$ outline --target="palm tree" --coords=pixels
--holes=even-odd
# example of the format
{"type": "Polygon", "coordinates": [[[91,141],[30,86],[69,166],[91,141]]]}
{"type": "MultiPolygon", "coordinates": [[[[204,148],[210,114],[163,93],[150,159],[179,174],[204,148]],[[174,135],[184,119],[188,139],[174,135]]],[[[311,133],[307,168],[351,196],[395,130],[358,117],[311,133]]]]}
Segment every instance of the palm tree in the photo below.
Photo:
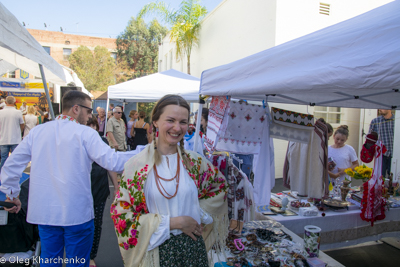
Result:
{"type": "Polygon", "coordinates": [[[157,1],[158,2],[152,2],[144,6],[140,11],[138,15],[138,19],[148,14],[155,13],[161,16],[161,17],[166,23],[171,25],[170,36],[170,40],[176,44],[176,57],[182,58],[185,54],[187,57],[187,71],[190,75],[190,59],[192,48],[199,44],[199,34],[201,26],[200,22],[207,13],[207,9],[199,4],[199,0],[183,0],[178,10],[170,9],[166,3],[157,1]]]}

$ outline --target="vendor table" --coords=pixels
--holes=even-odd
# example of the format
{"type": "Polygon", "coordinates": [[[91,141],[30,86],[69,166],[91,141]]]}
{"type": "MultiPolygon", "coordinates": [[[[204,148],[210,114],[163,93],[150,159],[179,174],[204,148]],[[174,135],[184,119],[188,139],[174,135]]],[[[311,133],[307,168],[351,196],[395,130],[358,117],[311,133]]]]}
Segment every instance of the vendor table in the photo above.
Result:
{"type": "Polygon", "coordinates": [[[385,212],[386,219],[374,222],[374,226],[371,228],[371,223],[361,220],[360,213],[360,209],[335,211],[331,210],[324,211],[325,216],[321,216],[323,212],[319,211],[317,216],[303,217],[305,216],[284,216],[280,215],[266,216],[256,211],[255,220],[264,220],[271,219],[277,221],[296,234],[302,237],[304,234],[304,226],[309,225],[314,225],[322,228],[321,237],[321,249],[323,250],[354,245],[365,242],[378,240],[383,237],[392,236],[400,237],[400,208],[393,208],[385,212]]]}
{"type": "MultiPolygon", "coordinates": [[[[327,264],[328,267],[340,267],[344,266],[323,252],[321,250],[319,253],[319,257],[317,257],[327,264]]],[[[299,243],[304,246],[304,242],[303,238],[297,235],[287,228],[283,226],[277,229],[282,229],[285,233],[289,234],[292,238],[293,242],[299,243]]],[[[213,257],[213,261],[214,263],[218,263],[218,258],[217,256],[214,252],[212,256],[213,257]]],[[[219,260],[222,261],[226,261],[225,257],[223,255],[219,254],[219,260]]],[[[221,266],[223,265],[217,264],[214,266],[221,266]]]]}

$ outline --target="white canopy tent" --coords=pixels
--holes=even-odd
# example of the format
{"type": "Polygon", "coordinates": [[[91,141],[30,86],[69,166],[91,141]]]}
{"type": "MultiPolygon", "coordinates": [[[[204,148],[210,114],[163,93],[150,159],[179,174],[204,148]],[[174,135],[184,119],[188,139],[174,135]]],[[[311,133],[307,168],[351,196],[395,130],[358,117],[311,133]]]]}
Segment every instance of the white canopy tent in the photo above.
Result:
{"type": "MultiPolygon", "coordinates": [[[[14,15],[6,9],[2,3],[0,3],[0,69],[8,68],[10,65],[23,70],[38,77],[42,77],[45,88],[48,104],[50,100],[45,76],[50,81],[64,86],[66,78],[63,69],[60,64],[55,61],[20,23],[14,15]]],[[[54,114],[52,105],[49,105],[52,118],[54,118],[54,114]]]]}
{"type": "Polygon", "coordinates": [[[234,62],[204,71],[201,78],[200,94],[209,95],[229,95],[236,98],[251,100],[264,100],[268,95],[268,101],[281,103],[358,108],[375,108],[400,109],[400,33],[400,1],[395,1],[353,18],[234,62]]]}
{"type": "MultiPolygon", "coordinates": [[[[395,1],[348,20],[231,63],[204,71],[201,78],[199,94],[214,96],[231,96],[235,98],[250,100],[265,100],[269,102],[355,108],[371,108],[400,109],[400,1],[395,1]]],[[[258,204],[269,205],[269,197],[261,197],[263,202],[258,204]]],[[[265,195],[259,188],[255,188],[254,194],[265,195]]],[[[268,172],[268,164],[262,163],[264,172],[268,172]]],[[[255,179],[263,179],[256,172],[255,179]]]]}
{"type": "Polygon", "coordinates": [[[167,94],[176,94],[180,95],[189,102],[198,101],[199,97],[199,91],[200,79],[173,69],[172,69],[159,73],[153,74],[108,87],[108,101],[111,99],[117,100],[123,102],[155,102],[167,94]]]}

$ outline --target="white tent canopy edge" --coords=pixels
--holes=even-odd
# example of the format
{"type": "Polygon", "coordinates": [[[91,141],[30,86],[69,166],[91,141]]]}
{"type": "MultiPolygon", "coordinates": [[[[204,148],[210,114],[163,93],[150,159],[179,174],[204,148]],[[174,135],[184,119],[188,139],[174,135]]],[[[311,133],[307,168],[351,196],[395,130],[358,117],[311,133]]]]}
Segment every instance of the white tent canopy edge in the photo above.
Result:
{"type": "Polygon", "coordinates": [[[234,62],[204,71],[201,78],[200,94],[209,95],[229,95],[236,98],[251,100],[264,100],[267,94],[269,102],[355,108],[375,108],[400,109],[400,36],[400,1],[395,1],[353,18],[269,49],[234,62]]]}

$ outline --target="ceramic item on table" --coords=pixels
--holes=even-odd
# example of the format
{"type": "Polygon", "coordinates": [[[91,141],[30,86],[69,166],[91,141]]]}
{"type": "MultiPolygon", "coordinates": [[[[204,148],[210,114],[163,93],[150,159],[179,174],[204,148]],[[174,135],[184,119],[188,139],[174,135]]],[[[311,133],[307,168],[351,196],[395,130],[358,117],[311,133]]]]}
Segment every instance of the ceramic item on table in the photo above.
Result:
{"type": "Polygon", "coordinates": [[[352,181],[345,180],[343,181],[343,185],[344,186],[340,187],[341,191],[341,197],[342,201],[346,201],[346,198],[348,193],[350,189],[348,186],[351,182],[352,181]]]}
{"type": "Polygon", "coordinates": [[[304,238],[304,245],[305,249],[308,254],[309,257],[318,257],[319,255],[320,241],[320,236],[321,228],[312,225],[308,225],[304,227],[305,231],[304,238]]]}
{"type": "Polygon", "coordinates": [[[286,211],[287,207],[289,203],[289,201],[287,197],[284,197],[282,200],[282,210],[285,211],[286,211]]]}

